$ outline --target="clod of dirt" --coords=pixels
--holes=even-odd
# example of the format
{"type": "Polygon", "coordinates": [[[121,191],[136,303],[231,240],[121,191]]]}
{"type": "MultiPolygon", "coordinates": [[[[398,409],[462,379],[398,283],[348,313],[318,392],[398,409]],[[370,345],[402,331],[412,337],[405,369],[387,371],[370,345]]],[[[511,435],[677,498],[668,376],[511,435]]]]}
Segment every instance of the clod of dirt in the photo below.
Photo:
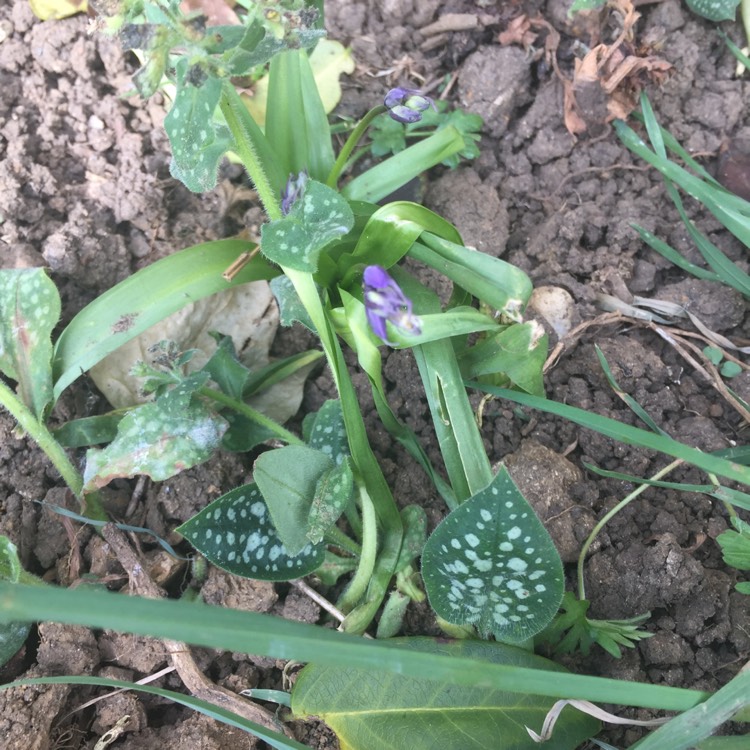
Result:
{"type": "Polygon", "coordinates": [[[53,623],[41,623],[39,627],[40,642],[37,655],[37,662],[40,668],[44,670],[45,674],[58,675],[70,675],[91,673],[94,668],[99,662],[100,656],[96,640],[91,630],[83,627],[53,623]]]}
{"type": "MultiPolygon", "coordinates": [[[[50,746],[50,733],[54,722],[62,710],[72,686],[64,685],[44,685],[14,688],[0,691],[0,733],[6,750],[47,750],[50,746]]],[[[29,679],[48,675],[43,668],[34,667],[22,676],[29,679]]]]}
{"type": "Polygon", "coordinates": [[[628,546],[621,551],[606,550],[592,556],[587,564],[586,575],[588,595],[592,602],[592,617],[604,616],[613,619],[632,617],[657,608],[682,605],[687,609],[695,606],[699,599],[696,595],[706,572],[692,555],[682,549],[671,534],[663,534],[654,546],[647,546],[636,539],[631,540],[628,546]]]}
{"type": "Polygon", "coordinates": [[[519,489],[532,506],[552,537],[563,562],[576,562],[582,543],[593,528],[595,519],[591,511],[576,504],[569,494],[571,486],[582,479],[582,472],[564,457],[533,440],[525,440],[519,450],[505,458],[504,462],[519,489]]]}
{"type": "Polygon", "coordinates": [[[664,286],[656,296],[660,299],[676,303],[680,305],[700,319],[702,323],[714,332],[729,331],[742,323],[748,306],[740,292],[718,282],[693,278],[688,278],[680,282],[664,286]]]}
{"type": "Polygon", "coordinates": [[[116,633],[112,631],[105,631],[99,638],[99,647],[103,662],[127,668],[144,675],[154,673],[166,664],[168,657],[165,647],[159,640],[142,636],[116,633]]]}
{"type": "Polygon", "coordinates": [[[278,599],[273,583],[235,576],[217,568],[211,567],[206,581],[201,588],[201,595],[206,604],[228,607],[232,609],[264,613],[269,612],[278,599]]]}
{"type": "Polygon", "coordinates": [[[459,82],[459,95],[462,108],[480,115],[485,119],[485,131],[494,137],[499,137],[506,131],[513,113],[531,100],[529,91],[531,78],[530,66],[531,62],[522,49],[510,47],[493,47],[482,48],[468,57],[461,71],[459,82]]]}
{"type": "Polygon", "coordinates": [[[253,750],[258,747],[259,740],[243,730],[220,723],[200,714],[189,714],[185,720],[155,729],[149,728],[135,735],[127,736],[116,744],[118,750],[172,750],[253,750]]]}

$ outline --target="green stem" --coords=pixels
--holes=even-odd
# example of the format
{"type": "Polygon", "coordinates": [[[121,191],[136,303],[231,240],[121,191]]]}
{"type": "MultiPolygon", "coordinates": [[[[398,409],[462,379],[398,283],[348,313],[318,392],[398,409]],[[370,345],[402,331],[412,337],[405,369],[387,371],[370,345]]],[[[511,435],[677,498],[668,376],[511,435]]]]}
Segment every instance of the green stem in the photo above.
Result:
{"type": "Polygon", "coordinates": [[[48,457],[74,495],[80,500],[83,486],[83,479],[70,460],[62,447],[54,438],[46,426],[37,420],[31,411],[4,382],[0,381],[0,402],[11,414],[22,428],[38,445],[48,457]]]}
{"type": "Polygon", "coordinates": [[[221,110],[232,133],[236,152],[255,187],[259,198],[269,219],[273,221],[282,218],[281,206],[278,195],[271,185],[255,148],[242,121],[247,112],[241,99],[232,84],[228,82],[223,87],[220,103],[221,110]]]}
{"type": "Polygon", "coordinates": [[[326,531],[325,538],[327,542],[344,550],[356,557],[361,556],[362,548],[358,544],[336,526],[333,526],[326,531]]]}
{"type": "Polygon", "coordinates": [[[747,41],[748,45],[750,45],[750,0],[742,0],[741,5],[741,17],[744,28],[747,41]]]}
{"type": "Polygon", "coordinates": [[[380,105],[370,110],[362,119],[351,133],[341,150],[335,162],[327,179],[326,183],[329,187],[336,188],[338,180],[350,155],[360,140],[361,140],[372,121],[381,114],[388,110],[384,105],[380,105]]]}
{"type": "Polygon", "coordinates": [[[282,426],[272,419],[246,404],[229,396],[221,391],[206,387],[198,389],[198,394],[215,401],[230,408],[259,425],[272,431],[278,439],[280,439],[291,445],[305,445],[304,441],[282,426]]]}
{"type": "Polygon", "coordinates": [[[363,534],[362,547],[358,567],[349,585],[337,603],[338,608],[348,614],[354,607],[364,596],[374,571],[377,555],[377,526],[375,510],[373,502],[364,486],[360,486],[359,491],[363,525],[363,534]]]}
{"type": "MultiPolygon", "coordinates": [[[[585,593],[584,573],[583,569],[586,555],[593,542],[601,530],[610,520],[633,500],[652,485],[647,484],[642,484],[622,500],[600,519],[586,540],[579,555],[577,566],[578,599],[582,601],[586,598],[585,593]]],[[[677,459],[651,477],[651,480],[656,481],[661,479],[683,463],[682,459],[677,459]]]]}

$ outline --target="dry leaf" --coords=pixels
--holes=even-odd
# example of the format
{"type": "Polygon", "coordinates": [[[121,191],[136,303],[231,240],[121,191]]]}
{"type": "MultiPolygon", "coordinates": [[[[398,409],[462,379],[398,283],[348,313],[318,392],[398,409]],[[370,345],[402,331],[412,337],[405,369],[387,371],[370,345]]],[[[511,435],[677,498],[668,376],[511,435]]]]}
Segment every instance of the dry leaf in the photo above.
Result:
{"type": "MultiPolygon", "coordinates": [[[[239,25],[240,21],[237,15],[226,0],[183,0],[180,4],[180,9],[185,13],[193,11],[198,11],[207,18],[207,26],[226,25],[239,25]]],[[[231,5],[235,5],[232,1],[231,5]]]]}

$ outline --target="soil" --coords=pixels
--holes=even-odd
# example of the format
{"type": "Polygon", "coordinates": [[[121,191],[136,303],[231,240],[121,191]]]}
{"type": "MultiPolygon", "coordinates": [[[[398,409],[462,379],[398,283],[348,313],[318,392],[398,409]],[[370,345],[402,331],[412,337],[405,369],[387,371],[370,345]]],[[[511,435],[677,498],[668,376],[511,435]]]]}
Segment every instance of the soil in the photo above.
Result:
{"type": "MultiPolygon", "coordinates": [[[[522,267],[537,285],[561,286],[573,296],[575,324],[597,317],[597,293],[634,294],[685,303],[712,330],[741,339],[750,337],[747,303],[728,289],[690,278],[644,246],[629,224],[637,221],[700,263],[657,174],[631,156],[608,126],[600,123],[576,139],[564,129],[562,86],[538,49],[499,45],[497,36],[512,17],[541,14],[561,35],[558,59],[569,75],[577,44],[591,42],[588,30],[570,22],[558,0],[478,0],[333,0],[326,5],[329,36],[351,45],[359,69],[345,82],[341,112],[360,115],[390,84],[427,86],[455,76],[451,99],[486,118],[479,159],[454,171],[434,170],[424,182],[424,202],[454,222],[468,244],[522,267]],[[451,13],[467,13],[475,25],[461,31],[451,13]],[[448,30],[437,34],[430,25],[441,19],[448,30]]],[[[0,7],[0,258],[3,267],[47,266],[62,294],[64,323],[97,295],[143,266],[189,244],[232,235],[258,220],[258,210],[236,189],[242,180],[236,167],[224,167],[217,189],[198,197],[170,178],[162,101],[124,97],[135,62],[106,37],[88,35],[85,16],[40,23],[25,0],[12,0],[0,7]]],[[[724,510],[702,496],[651,488],[607,524],[586,564],[586,584],[593,617],[625,618],[651,611],[646,628],[655,635],[615,660],[599,650],[567,661],[574,671],[713,691],[727,682],[749,658],[750,598],[733,591],[739,573],[724,566],[715,538],[728,527],[724,510]]],[[[742,443],[744,423],[701,375],[650,329],[622,321],[588,328],[546,374],[548,397],[634,425],[638,420],[607,384],[594,349],[601,347],[620,385],[674,438],[708,451],[742,443]]],[[[583,463],[647,478],[667,464],[665,457],[624,445],[540,413],[523,412],[502,401],[485,406],[483,435],[492,462],[503,460],[551,532],[570,571],[592,525],[632,489],[628,483],[591,474],[583,463]]],[[[711,25],[694,16],[677,0],[639,4],[638,39],[654,39],[659,56],[674,65],[671,78],[648,92],[661,123],[712,170],[726,141],[750,136],[745,110],[749,82],[735,76],[735,63],[711,25]]],[[[59,686],[0,692],[0,733],[8,750],[90,747],[126,713],[132,717],[118,748],[261,748],[249,736],[156,699],[125,694],[72,713],[91,696],[86,690],[59,686]]],[[[115,589],[127,580],[99,537],[44,510],[33,501],[68,502],[61,481],[37,448],[1,413],[0,426],[0,531],[17,544],[25,568],[63,586],[88,573],[107,578],[115,589]]],[[[154,640],[43,623],[2,673],[3,680],[42,674],[92,674],[138,680],[168,664],[167,650],[154,640]]],[[[222,455],[159,485],[121,482],[107,501],[130,524],[148,526],[164,537],[209,501],[250,478],[252,456],[222,455]]],[[[320,610],[291,587],[239,580],[213,570],[202,594],[212,603],[310,622],[321,621],[320,610]]],[[[446,511],[419,470],[379,425],[364,377],[355,373],[370,437],[398,501],[422,503],[433,528],[446,511]]],[[[389,352],[384,372],[393,410],[420,435],[434,463],[440,460],[413,358],[408,352],[389,352]]],[[[255,686],[280,687],[282,664],[266,659],[196,649],[196,662],[215,683],[235,691],[255,686]]],[[[55,418],[66,419],[95,413],[104,406],[93,386],[82,379],[64,395],[55,418]]],[[[731,258],[747,270],[744,249],[697,208],[694,217],[731,258]]],[[[323,371],[308,382],[301,414],[318,408],[331,394],[331,381],[323,371]]],[[[295,727],[299,740],[314,748],[336,748],[332,733],[312,721],[295,727]]],[[[404,633],[437,633],[430,611],[424,606],[409,609],[404,633]]],[[[312,342],[299,330],[281,332],[275,353],[289,352],[312,342]]],[[[630,746],[644,730],[619,728],[601,735],[620,748],[630,746]]],[[[700,472],[685,469],[670,478],[700,484],[700,472]]],[[[747,400],[750,386],[745,372],[732,385],[747,400]]],[[[179,691],[181,684],[172,672],[156,683],[179,691]]],[[[634,718],[650,718],[648,711],[623,711],[634,718]]],[[[153,570],[164,562],[154,551],[153,570]]]]}

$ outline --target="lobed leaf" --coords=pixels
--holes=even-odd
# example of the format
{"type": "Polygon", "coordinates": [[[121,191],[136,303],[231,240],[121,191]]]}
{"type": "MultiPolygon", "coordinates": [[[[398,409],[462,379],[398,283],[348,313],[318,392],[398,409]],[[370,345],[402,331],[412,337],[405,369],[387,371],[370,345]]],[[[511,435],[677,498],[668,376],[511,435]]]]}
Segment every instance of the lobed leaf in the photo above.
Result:
{"type": "Polygon", "coordinates": [[[518,644],[541,631],[554,617],[562,600],[564,580],[562,564],[553,542],[530,506],[513,482],[505,467],[501,467],[489,486],[470,498],[447,516],[427,540],[422,558],[422,574],[430,603],[437,614],[451,624],[474,625],[484,637],[491,633],[499,640],[518,644]]]}
{"type": "Polygon", "coordinates": [[[278,536],[263,498],[256,484],[248,484],[232,490],[216,500],[175,530],[181,534],[214,565],[233,574],[248,578],[273,581],[284,581],[305,576],[317,569],[324,561],[324,546],[308,543],[298,554],[292,555],[278,536]]]}
{"type": "MultiPolygon", "coordinates": [[[[540,727],[554,701],[537,695],[519,695],[483,686],[457,687],[447,682],[397,674],[386,675],[348,667],[332,667],[309,664],[299,675],[292,693],[292,710],[296,716],[319,716],[333,728],[345,750],[386,750],[406,748],[413,750],[483,750],[500,747],[504,750],[529,750],[535,746],[524,726],[540,727]]],[[[445,656],[468,656],[490,663],[546,669],[552,673],[565,671],[562,667],[526,651],[502,644],[468,640],[449,642],[426,638],[388,639],[388,644],[393,648],[445,656]]],[[[545,748],[552,750],[573,750],[598,730],[598,722],[585,714],[569,711],[562,716],[545,748]]]]}
{"type": "Polygon", "coordinates": [[[0,371],[9,378],[17,381],[19,394],[22,400],[33,412],[38,420],[42,418],[53,397],[51,360],[52,352],[51,333],[60,316],[60,299],[56,287],[42,268],[28,269],[10,269],[0,271],[0,371]]]}

